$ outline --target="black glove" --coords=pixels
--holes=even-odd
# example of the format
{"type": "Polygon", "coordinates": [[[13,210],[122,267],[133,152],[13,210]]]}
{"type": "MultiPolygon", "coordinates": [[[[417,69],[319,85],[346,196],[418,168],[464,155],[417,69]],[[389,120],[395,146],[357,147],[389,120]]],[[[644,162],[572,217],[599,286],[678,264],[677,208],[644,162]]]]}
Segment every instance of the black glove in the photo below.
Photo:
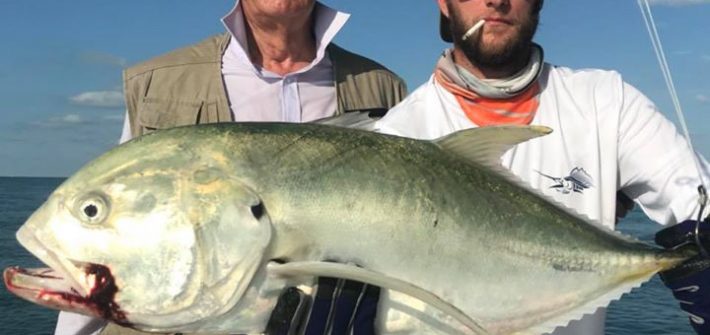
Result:
{"type": "Polygon", "coordinates": [[[374,327],[380,291],[379,287],[369,285],[353,281],[324,277],[320,277],[318,281],[313,299],[308,312],[307,309],[309,297],[295,287],[288,288],[283,291],[271,316],[265,333],[269,335],[289,335],[296,334],[301,328],[304,335],[348,334],[357,335],[375,335],[374,327]]]}
{"type": "MultiPolygon", "coordinates": [[[[691,325],[697,333],[703,335],[710,334],[710,260],[701,254],[672,269],[661,273],[661,278],[665,285],[672,290],[674,296],[680,303],[681,309],[688,313],[691,325]]],[[[695,244],[695,233],[697,221],[689,220],[659,231],[655,237],[656,243],[666,248],[674,248],[684,244],[691,243],[695,244]]],[[[710,251],[710,218],[699,224],[699,242],[705,246],[706,250],[710,251]]]]}

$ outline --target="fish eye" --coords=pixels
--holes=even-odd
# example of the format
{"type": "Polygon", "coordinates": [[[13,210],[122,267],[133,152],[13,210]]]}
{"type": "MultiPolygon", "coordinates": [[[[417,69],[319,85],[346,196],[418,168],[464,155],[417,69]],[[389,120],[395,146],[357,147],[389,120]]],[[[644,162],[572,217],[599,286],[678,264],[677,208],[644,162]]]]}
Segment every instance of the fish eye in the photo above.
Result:
{"type": "Polygon", "coordinates": [[[108,203],[103,196],[93,193],[84,198],[79,202],[78,213],[80,218],[86,223],[90,224],[94,224],[101,223],[107,215],[109,209],[108,207],[108,203]]]}
{"type": "Polygon", "coordinates": [[[90,218],[94,218],[97,216],[98,212],[98,206],[97,208],[96,204],[90,203],[88,205],[87,203],[83,209],[85,215],[90,218]]]}

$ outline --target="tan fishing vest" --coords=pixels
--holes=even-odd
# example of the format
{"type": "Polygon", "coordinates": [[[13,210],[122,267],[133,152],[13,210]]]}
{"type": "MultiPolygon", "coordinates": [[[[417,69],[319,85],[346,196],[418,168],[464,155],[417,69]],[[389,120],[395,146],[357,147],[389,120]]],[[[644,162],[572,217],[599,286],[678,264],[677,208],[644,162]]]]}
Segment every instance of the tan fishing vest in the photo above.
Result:
{"type": "MultiPolygon", "coordinates": [[[[234,121],[232,116],[221,74],[221,58],[232,36],[226,33],[206,39],[197,44],[172,52],[124,70],[124,89],[127,109],[131,123],[132,136],[136,137],[152,130],[192,124],[234,121]]],[[[343,49],[332,43],[326,49],[334,68],[337,108],[335,115],[353,111],[386,111],[407,96],[404,82],[396,75],[378,63],[343,49]]]]}
{"type": "MultiPolygon", "coordinates": [[[[136,137],[154,130],[186,125],[205,123],[228,122],[233,120],[221,74],[221,57],[230,40],[229,33],[209,38],[197,44],[172,52],[124,70],[124,89],[127,109],[131,123],[132,136],[136,137]]],[[[406,95],[406,86],[400,78],[378,63],[343,49],[331,43],[326,49],[334,68],[337,105],[336,115],[354,111],[370,111],[383,113],[402,100],[406,95]]],[[[100,334],[104,335],[129,335],[148,334],[109,323],[100,334]]]]}

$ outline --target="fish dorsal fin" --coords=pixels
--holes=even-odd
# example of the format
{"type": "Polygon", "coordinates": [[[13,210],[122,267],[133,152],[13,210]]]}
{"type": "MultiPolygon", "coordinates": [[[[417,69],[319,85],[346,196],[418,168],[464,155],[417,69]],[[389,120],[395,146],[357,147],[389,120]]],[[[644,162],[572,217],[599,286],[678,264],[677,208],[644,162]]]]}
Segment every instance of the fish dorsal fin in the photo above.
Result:
{"type": "Polygon", "coordinates": [[[435,140],[434,141],[438,146],[445,150],[453,153],[471,162],[498,170],[501,166],[500,159],[504,153],[515,145],[526,141],[535,138],[551,133],[553,129],[543,126],[531,126],[507,125],[505,126],[495,126],[474,128],[459,131],[435,140]]]}
{"type": "MultiPolygon", "coordinates": [[[[573,208],[536,189],[502,165],[500,159],[504,153],[515,145],[531,139],[546,135],[552,132],[551,128],[544,126],[508,125],[504,126],[489,126],[462,130],[432,141],[444,150],[472,163],[486,168],[519,187],[528,191],[563,210],[579,219],[587,222],[608,231],[601,222],[595,220],[573,208]]],[[[627,236],[611,231],[620,237],[630,239],[627,236]]]]}
{"type": "Polygon", "coordinates": [[[313,121],[313,123],[337,126],[342,127],[369,131],[373,131],[374,129],[375,122],[381,118],[384,114],[383,112],[375,111],[363,111],[359,112],[349,112],[339,115],[320,119],[313,121]]]}
{"type": "Polygon", "coordinates": [[[315,276],[313,277],[332,277],[353,280],[397,291],[403,293],[420,300],[431,306],[436,308],[454,318],[459,322],[470,329],[474,335],[491,335],[481,325],[456,307],[448,303],[429,291],[408,282],[369,270],[352,265],[329,262],[303,261],[305,262],[291,262],[283,264],[272,262],[267,265],[267,271],[274,275],[286,277],[315,276]]]}

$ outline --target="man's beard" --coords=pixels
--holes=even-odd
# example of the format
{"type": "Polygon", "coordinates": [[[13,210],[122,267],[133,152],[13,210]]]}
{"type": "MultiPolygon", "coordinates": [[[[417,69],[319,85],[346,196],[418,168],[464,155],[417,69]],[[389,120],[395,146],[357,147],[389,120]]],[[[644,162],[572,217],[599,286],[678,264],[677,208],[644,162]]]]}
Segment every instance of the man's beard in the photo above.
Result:
{"type": "Polygon", "coordinates": [[[464,41],[462,37],[469,30],[473,24],[469,24],[462,21],[458,12],[450,6],[449,7],[451,30],[454,42],[463,52],[472,63],[478,66],[494,69],[506,68],[511,66],[518,67],[526,66],[529,57],[532,40],[537,28],[539,20],[539,13],[531,13],[528,20],[522,23],[516,36],[502,47],[495,48],[495,50],[490,50],[483,47],[481,30],[464,41]]]}

